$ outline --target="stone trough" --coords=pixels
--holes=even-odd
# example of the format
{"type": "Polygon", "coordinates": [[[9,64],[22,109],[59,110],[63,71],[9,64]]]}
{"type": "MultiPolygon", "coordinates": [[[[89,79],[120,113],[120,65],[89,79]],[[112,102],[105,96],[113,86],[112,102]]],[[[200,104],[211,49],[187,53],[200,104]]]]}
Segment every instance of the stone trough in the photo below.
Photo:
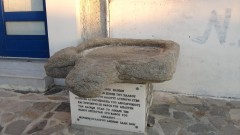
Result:
{"type": "Polygon", "coordinates": [[[121,134],[130,135],[146,135],[146,128],[149,111],[152,102],[153,92],[153,88],[151,83],[163,82],[171,79],[175,71],[177,61],[179,54],[179,45],[173,41],[157,40],[123,39],[102,38],[104,39],[96,39],[83,43],[76,47],[72,47],[66,48],[58,52],[50,58],[48,62],[45,66],[46,71],[49,76],[57,78],[66,78],[66,84],[70,92],[70,101],[71,109],[72,127],[80,129],[78,134],[86,134],[81,132],[82,131],[91,132],[92,135],[104,134],[105,135],[117,135],[121,134]]]}
{"type": "Polygon", "coordinates": [[[129,39],[123,39],[104,38],[100,39],[96,39],[85,42],[76,47],[69,47],[62,50],[53,55],[45,66],[45,68],[47,75],[56,78],[66,78],[66,84],[71,92],[78,96],[88,98],[94,98],[100,96],[104,89],[108,86],[115,83],[156,83],[166,81],[171,79],[175,71],[179,53],[179,45],[173,41],[161,40],[151,40],[129,39]]]}

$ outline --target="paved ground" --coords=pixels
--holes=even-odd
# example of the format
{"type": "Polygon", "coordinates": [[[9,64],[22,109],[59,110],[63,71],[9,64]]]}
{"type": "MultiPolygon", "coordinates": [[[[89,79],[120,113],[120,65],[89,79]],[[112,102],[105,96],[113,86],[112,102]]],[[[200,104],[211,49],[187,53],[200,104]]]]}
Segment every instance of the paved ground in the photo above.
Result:
{"type": "MultiPolygon", "coordinates": [[[[182,95],[160,92],[154,92],[154,99],[149,119],[148,128],[148,134],[151,135],[240,135],[240,101],[230,101],[205,98],[190,97],[182,95]]],[[[77,131],[70,128],[70,109],[69,105],[68,92],[63,89],[65,88],[58,87],[54,87],[48,92],[43,94],[31,93],[20,93],[17,91],[13,91],[0,89],[0,135],[19,135],[23,134],[42,135],[75,135],[77,131]]]]}

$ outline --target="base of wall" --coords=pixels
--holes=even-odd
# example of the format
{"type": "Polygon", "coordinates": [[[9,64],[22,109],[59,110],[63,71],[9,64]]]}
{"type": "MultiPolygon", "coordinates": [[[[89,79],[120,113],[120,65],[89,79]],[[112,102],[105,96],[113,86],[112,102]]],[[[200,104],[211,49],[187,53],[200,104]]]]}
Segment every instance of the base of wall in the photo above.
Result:
{"type": "Polygon", "coordinates": [[[20,60],[0,60],[0,88],[17,90],[24,91],[40,92],[44,92],[48,87],[49,85],[53,84],[53,79],[49,77],[45,74],[44,65],[47,62],[43,61],[34,61],[20,60]]]}

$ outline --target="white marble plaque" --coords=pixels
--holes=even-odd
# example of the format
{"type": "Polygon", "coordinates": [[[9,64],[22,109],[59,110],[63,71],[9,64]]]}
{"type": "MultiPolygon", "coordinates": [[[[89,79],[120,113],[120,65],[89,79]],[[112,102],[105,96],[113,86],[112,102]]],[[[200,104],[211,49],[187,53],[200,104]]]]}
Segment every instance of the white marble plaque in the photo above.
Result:
{"type": "Polygon", "coordinates": [[[146,123],[146,107],[147,85],[143,84],[126,84],[121,83],[112,85],[105,89],[101,96],[97,98],[87,99],[81,98],[77,96],[70,92],[71,116],[72,120],[72,124],[77,125],[82,125],[96,127],[113,129],[141,133],[145,133],[146,123]]]}

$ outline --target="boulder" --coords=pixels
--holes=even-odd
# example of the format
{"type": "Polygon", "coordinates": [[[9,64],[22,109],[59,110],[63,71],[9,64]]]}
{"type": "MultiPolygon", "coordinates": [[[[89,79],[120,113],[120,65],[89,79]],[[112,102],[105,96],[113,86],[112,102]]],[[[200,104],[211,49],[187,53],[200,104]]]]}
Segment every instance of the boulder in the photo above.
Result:
{"type": "Polygon", "coordinates": [[[56,78],[66,78],[66,84],[70,91],[81,97],[92,98],[99,96],[108,85],[115,83],[157,83],[169,80],[171,79],[175,71],[180,49],[179,45],[175,42],[167,40],[153,40],[131,39],[124,39],[103,38],[99,39],[96,39],[85,42],[76,47],[69,47],[62,50],[53,55],[46,64],[45,68],[47,75],[56,78]]]}

